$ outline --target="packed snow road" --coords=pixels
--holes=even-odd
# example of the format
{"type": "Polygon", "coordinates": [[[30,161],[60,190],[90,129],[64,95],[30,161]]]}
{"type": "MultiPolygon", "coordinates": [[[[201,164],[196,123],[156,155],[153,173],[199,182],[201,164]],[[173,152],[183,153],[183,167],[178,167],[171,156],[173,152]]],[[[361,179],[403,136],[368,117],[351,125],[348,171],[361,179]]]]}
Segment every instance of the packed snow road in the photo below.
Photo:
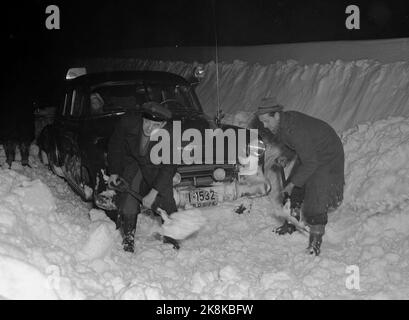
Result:
{"type": "MultiPolygon", "coordinates": [[[[209,223],[198,233],[184,241],[179,251],[152,238],[151,234],[159,229],[159,220],[147,215],[141,215],[138,222],[135,254],[125,253],[122,249],[120,236],[114,225],[102,211],[93,209],[73,192],[64,181],[47,170],[36,157],[36,146],[32,146],[30,160],[33,168],[24,168],[16,161],[11,169],[0,168],[0,297],[8,299],[38,298],[43,299],[321,299],[408,299],[409,292],[409,118],[391,118],[373,123],[363,124],[343,133],[343,140],[346,156],[346,183],[344,204],[330,215],[320,257],[306,255],[307,237],[300,233],[278,237],[271,230],[282,223],[275,216],[281,208],[274,199],[275,189],[269,198],[245,199],[202,210],[209,223]],[[249,209],[242,214],[235,213],[234,209],[242,203],[249,209]]],[[[4,152],[0,149],[0,164],[5,164],[4,152]]]]}

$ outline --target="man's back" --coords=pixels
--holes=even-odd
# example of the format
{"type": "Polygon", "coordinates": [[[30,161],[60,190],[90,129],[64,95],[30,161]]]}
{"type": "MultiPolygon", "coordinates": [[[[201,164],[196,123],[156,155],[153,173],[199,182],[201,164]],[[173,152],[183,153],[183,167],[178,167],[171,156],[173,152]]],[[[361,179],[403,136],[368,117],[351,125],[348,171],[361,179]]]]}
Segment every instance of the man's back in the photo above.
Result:
{"type": "Polygon", "coordinates": [[[282,113],[282,122],[281,127],[284,132],[282,132],[284,139],[289,142],[290,146],[303,145],[309,145],[317,155],[319,162],[325,162],[331,159],[336,155],[343,151],[342,143],[338,135],[332,127],[324,121],[296,111],[288,111],[282,113]]]}

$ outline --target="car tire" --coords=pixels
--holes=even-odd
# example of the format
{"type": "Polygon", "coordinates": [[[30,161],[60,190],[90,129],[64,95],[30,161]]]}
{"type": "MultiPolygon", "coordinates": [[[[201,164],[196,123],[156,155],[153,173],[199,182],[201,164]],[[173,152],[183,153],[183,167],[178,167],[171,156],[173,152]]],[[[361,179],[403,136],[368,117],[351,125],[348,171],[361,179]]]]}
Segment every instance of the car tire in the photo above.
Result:
{"type": "Polygon", "coordinates": [[[48,153],[47,151],[47,155],[49,166],[52,172],[56,175],[63,178],[65,177],[62,167],[61,167],[57,165],[59,158],[59,154],[58,150],[56,146],[54,146],[48,153]]]}
{"type": "Polygon", "coordinates": [[[63,172],[62,167],[57,166],[54,161],[53,158],[52,154],[48,153],[47,155],[49,164],[49,166],[52,172],[56,175],[63,178],[65,177],[63,172]]]}

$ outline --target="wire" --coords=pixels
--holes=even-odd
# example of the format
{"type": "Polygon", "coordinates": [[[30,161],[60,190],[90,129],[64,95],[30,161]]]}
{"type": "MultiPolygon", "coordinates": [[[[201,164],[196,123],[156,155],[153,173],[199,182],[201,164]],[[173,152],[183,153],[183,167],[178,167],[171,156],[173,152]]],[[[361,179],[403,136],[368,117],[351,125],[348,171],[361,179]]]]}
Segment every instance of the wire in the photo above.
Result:
{"type": "Polygon", "coordinates": [[[217,115],[219,118],[220,114],[220,102],[219,83],[219,76],[218,57],[218,46],[217,29],[216,16],[215,9],[215,5],[214,0],[212,0],[213,17],[213,21],[215,40],[215,50],[216,70],[216,82],[217,102],[217,115]]]}

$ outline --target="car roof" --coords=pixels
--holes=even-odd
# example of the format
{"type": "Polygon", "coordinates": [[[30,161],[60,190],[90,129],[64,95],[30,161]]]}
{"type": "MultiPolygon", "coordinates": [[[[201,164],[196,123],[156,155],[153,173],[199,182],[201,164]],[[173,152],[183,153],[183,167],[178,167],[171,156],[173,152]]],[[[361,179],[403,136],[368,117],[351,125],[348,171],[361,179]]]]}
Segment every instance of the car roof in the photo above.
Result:
{"type": "Polygon", "coordinates": [[[99,83],[117,81],[141,81],[156,82],[166,84],[176,84],[189,86],[189,82],[183,77],[169,72],[157,71],[109,71],[107,72],[92,73],[83,75],[71,80],[67,80],[69,84],[76,85],[94,85],[99,83]]]}

